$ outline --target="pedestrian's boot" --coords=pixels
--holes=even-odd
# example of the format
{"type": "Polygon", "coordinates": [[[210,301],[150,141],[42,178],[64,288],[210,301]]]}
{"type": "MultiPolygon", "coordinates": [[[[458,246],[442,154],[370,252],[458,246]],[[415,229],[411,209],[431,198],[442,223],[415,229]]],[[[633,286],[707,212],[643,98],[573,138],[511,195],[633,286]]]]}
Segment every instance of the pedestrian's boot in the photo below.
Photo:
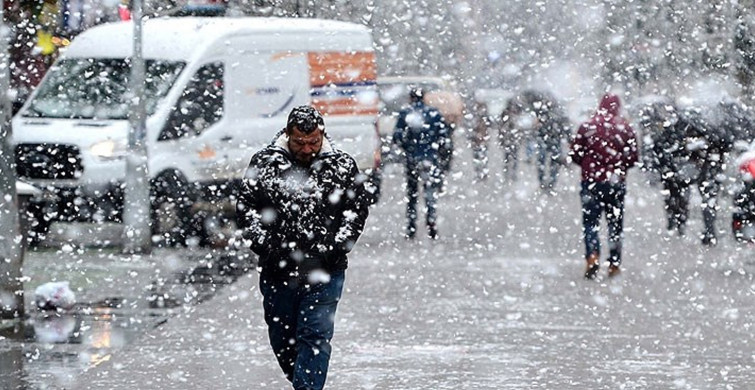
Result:
{"type": "Polygon", "coordinates": [[[702,244],[707,247],[714,247],[717,243],[717,239],[715,235],[706,233],[705,235],[704,233],[702,240],[702,244]]]}
{"type": "Polygon", "coordinates": [[[407,227],[405,235],[405,237],[407,240],[411,240],[415,238],[416,232],[416,225],[412,224],[409,224],[407,227]]]}
{"type": "Polygon", "coordinates": [[[679,236],[685,236],[686,232],[685,222],[679,222],[677,226],[677,231],[678,229],[679,236]]]}
{"type": "Polygon", "coordinates": [[[438,237],[438,233],[435,224],[428,224],[428,235],[431,239],[436,240],[438,237]]]}
{"type": "Polygon", "coordinates": [[[617,264],[612,263],[609,265],[608,272],[608,276],[609,278],[613,278],[619,276],[621,273],[621,269],[619,265],[617,264]]]}
{"type": "Polygon", "coordinates": [[[584,276],[587,279],[594,279],[598,273],[599,267],[599,255],[596,253],[591,253],[586,259],[587,264],[586,265],[586,270],[584,276]]]}

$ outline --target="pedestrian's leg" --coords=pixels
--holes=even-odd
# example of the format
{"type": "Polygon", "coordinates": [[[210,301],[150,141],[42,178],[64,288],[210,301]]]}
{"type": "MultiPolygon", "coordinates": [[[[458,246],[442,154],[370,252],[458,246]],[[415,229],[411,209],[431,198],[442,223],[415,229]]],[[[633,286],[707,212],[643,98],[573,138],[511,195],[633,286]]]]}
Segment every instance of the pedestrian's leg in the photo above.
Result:
{"type": "Polygon", "coordinates": [[[704,229],[702,241],[703,244],[711,246],[717,243],[715,227],[715,222],[717,214],[717,197],[719,184],[712,177],[710,180],[702,181],[700,185],[700,189],[702,200],[702,210],[704,225],[704,229]]]}
{"type": "Polygon", "coordinates": [[[547,152],[544,144],[542,141],[534,144],[536,150],[537,164],[537,170],[538,180],[540,185],[540,189],[543,190],[547,189],[546,176],[547,152]]]}
{"type": "Polygon", "coordinates": [[[264,317],[267,324],[270,344],[281,368],[289,381],[293,381],[294,373],[294,366],[297,356],[296,331],[298,304],[298,298],[295,287],[269,277],[263,272],[260,276],[260,290],[263,296],[264,317]]]}
{"type": "Polygon", "coordinates": [[[488,154],[487,145],[483,145],[480,150],[480,155],[481,175],[481,179],[484,180],[488,178],[489,172],[488,162],[489,160],[488,154]]]}
{"type": "Polygon", "coordinates": [[[509,153],[508,149],[509,143],[507,142],[507,138],[502,127],[498,132],[497,140],[499,147],[503,154],[503,173],[505,178],[508,171],[509,165],[509,153]]]}
{"type": "Polygon", "coordinates": [[[601,209],[597,192],[596,183],[581,182],[581,197],[583,221],[583,235],[585,246],[585,259],[587,262],[587,268],[585,272],[585,277],[589,278],[593,278],[597,272],[600,253],[600,245],[598,232],[601,209]]]}
{"type": "Polygon", "coordinates": [[[663,185],[664,206],[667,219],[667,230],[670,232],[678,226],[679,204],[679,192],[673,180],[665,179],[661,181],[663,185]]]}
{"type": "Polygon", "coordinates": [[[428,234],[431,238],[436,239],[438,234],[437,229],[437,201],[441,185],[441,174],[438,168],[432,165],[426,167],[425,175],[423,173],[423,187],[427,212],[427,220],[428,234]]]}
{"type": "Polygon", "coordinates": [[[690,191],[688,182],[680,182],[679,185],[679,202],[678,211],[679,215],[678,222],[678,227],[680,235],[685,235],[686,223],[688,219],[689,211],[689,197],[690,191]]]}
{"type": "Polygon", "coordinates": [[[551,148],[551,175],[550,188],[553,189],[556,187],[556,182],[558,179],[558,171],[561,167],[561,145],[557,139],[551,148]]]}
{"type": "Polygon", "coordinates": [[[669,198],[667,206],[670,220],[669,224],[671,229],[677,229],[680,235],[684,235],[685,226],[687,217],[687,211],[688,195],[687,186],[684,181],[678,180],[669,180],[667,185],[664,180],[664,187],[667,189],[668,193],[667,197],[669,198]]]}
{"type": "Polygon", "coordinates": [[[549,159],[550,165],[550,179],[548,185],[549,189],[552,190],[554,189],[556,184],[559,170],[561,164],[560,159],[561,153],[559,145],[554,145],[551,149],[551,154],[549,159]]]}
{"type": "Polygon", "coordinates": [[[488,171],[487,163],[488,163],[487,151],[487,147],[485,144],[481,144],[475,143],[473,147],[473,152],[474,166],[476,174],[478,180],[483,180],[487,179],[488,171]]]}
{"type": "Polygon", "coordinates": [[[624,210],[624,203],[626,191],[626,186],[623,184],[609,184],[610,187],[604,200],[606,217],[608,225],[609,241],[609,251],[610,249],[609,261],[613,267],[617,269],[621,265],[622,257],[623,226],[624,210]]]}
{"type": "Polygon", "coordinates": [[[517,160],[518,148],[518,137],[513,132],[517,131],[514,129],[509,129],[512,133],[504,133],[503,127],[499,139],[499,143],[503,152],[504,158],[504,179],[512,181],[516,179],[517,160]]]}
{"type": "Polygon", "coordinates": [[[509,179],[513,170],[512,166],[514,163],[511,150],[512,145],[506,145],[503,147],[504,161],[503,168],[504,174],[504,178],[509,179]]]}
{"type": "Polygon", "coordinates": [[[413,238],[416,233],[417,205],[418,199],[418,175],[417,166],[413,164],[407,164],[406,170],[407,182],[407,196],[408,200],[407,205],[407,225],[406,236],[409,238],[413,238]]]}
{"type": "Polygon", "coordinates": [[[441,158],[441,172],[444,177],[450,172],[451,164],[452,164],[454,148],[453,143],[451,139],[447,140],[445,145],[443,145],[439,151],[441,158]]]}
{"type": "Polygon", "coordinates": [[[326,380],[331,352],[331,341],[334,331],[334,324],[336,309],[341,296],[345,277],[345,271],[338,271],[331,273],[329,282],[316,284],[304,287],[300,310],[296,336],[298,349],[293,384],[295,390],[316,390],[323,389],[326,380]]]}
{"type": "Polygon", "coordinates": [[[508,176],[511,181],[516,181],[518,174],[517,169],[518,171],[518,156],[519,150],[518,152],[519,144],[517,139],[509,146],[510,160],[510,165],[509,163],[510,168],[508,176]]]}

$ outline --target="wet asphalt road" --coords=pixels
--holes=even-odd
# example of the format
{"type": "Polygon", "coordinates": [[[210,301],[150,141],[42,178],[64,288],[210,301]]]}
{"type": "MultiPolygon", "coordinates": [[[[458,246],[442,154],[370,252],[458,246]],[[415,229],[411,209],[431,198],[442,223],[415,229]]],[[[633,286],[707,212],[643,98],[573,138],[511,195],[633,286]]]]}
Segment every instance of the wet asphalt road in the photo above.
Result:
{"type": "MultiPolygon", "coordinates": [[[[727,229],[729,200],[723,200],[719,223],[721,243],[715,248],[703,248],[693,233],[701,230],[700,212],[693,210],[687,237],[671,236],[665,233],[659,189],[648,185],[645,176],[636,170],[631,173],[627,203],[624,272],[619,279],[607,280],[604,269],[596,282],[582,279],[583,259],[576,169],[564,173],[554,196],[541,194],[532,179],[506,185],[496,174],[483,184],[473,182],[467,155],[461,154],[441,203],[440,240],[433,242],[422,236],[414,242],[402,239],[404,221],[400,166],[387,167],[384,197],[369,219],[369,226],[352,255],[344,296],[338,312],[328,389],[749,389],[755,387],[755,328],[755,247],[735,243],[727,229]]],[[[112,356],[111,360],[79,377],[70,388],[233,389],[288,389],[268,346],[255,273],[250,273],[203,305],[191,307],[112,356]]],[[[524,176],[534,177],[534,167],[522,164],[524,176]]],[[[493,151],[491,169],[501,166],[493,151]]]]}
{"type": "Polygon", "coordinates": [[[116,234],[117,226],[80,225],[56,226],[61,234],[53,234],[45,243],[44,247],[27,252],[24,265],[25,297],[28,319],[20,323],[4,322],[0,328],[0,381],[2,389],[33,389],[68,388],[85,370],[94,368],[111,359],[113,355],[139,338],[146,332],[167,321],[178,313],[209,298],[238,276],[238,270],[230,270],[227,263],[216,259],[229,257],[215,256],[208,250],[170,249],[155,249],[150,256],[123,256],[116,247],[85,247],[78,244],[95,244],[96,237],[102,239],[116,234]],[[68,281],[77,299],[73,309],[61,312],[39,311],[34,306],[34,290],[38,285],[52,281],[68,281]],[[79,238],[71,241],[71,235],[79,238]]]}

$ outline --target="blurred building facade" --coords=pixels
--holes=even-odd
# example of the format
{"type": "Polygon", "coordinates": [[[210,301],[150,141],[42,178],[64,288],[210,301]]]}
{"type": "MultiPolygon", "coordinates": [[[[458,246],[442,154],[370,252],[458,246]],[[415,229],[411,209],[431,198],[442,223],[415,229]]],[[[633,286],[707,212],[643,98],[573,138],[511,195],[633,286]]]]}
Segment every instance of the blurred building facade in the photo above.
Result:
{"type": "MultiPolygon", "coordinates": [[[[451,76],[458,81],[463,93],[480,88],[522,88],[559,62],[576,64],[591,75],[599,75],[596,84],[620,88],[640,95],[661,91],[673,91],[693,76],[713,73],[734,78],[740,83],[744,95],[752,95],[752,82],[755,77],[755,19],[752,0],[715,0],[692,2],[685,0],[646,0],[630,2],[619,0],[558,0],[543,2],[480,0],[427,0],[420,2],[360,0],[144,0],[145,15],[206,15],[311,17],[342,20],[363,24],[372,27],[380,75],[451,76]]],[[[128,0],[3,0],[7,18],[14,31],[13,60],[13,84],[23,89],[34,86],[54,58],[56,50],[63,41],[52,38],[71,38],[87,27],[119,19],[118,6],[127,6],[128,0]]]]}

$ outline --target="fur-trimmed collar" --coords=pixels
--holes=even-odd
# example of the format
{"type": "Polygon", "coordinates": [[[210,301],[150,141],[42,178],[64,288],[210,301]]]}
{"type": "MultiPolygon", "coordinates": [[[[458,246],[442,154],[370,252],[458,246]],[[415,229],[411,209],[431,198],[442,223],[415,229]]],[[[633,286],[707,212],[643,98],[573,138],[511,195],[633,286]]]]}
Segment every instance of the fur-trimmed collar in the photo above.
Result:
{"type": "MultiPolygon", "coordinates": [[[[283,130],[279,135],[274,142],[274,146],[283,150],[290,155],[291,154],[288,145],[289,137],[283,130]]],[[[321,149],[317,156],[322,156],[327,155],[333,152],[334,150],[330,141],[326,134],[323,139],[323,141],[321,149]]]]}

